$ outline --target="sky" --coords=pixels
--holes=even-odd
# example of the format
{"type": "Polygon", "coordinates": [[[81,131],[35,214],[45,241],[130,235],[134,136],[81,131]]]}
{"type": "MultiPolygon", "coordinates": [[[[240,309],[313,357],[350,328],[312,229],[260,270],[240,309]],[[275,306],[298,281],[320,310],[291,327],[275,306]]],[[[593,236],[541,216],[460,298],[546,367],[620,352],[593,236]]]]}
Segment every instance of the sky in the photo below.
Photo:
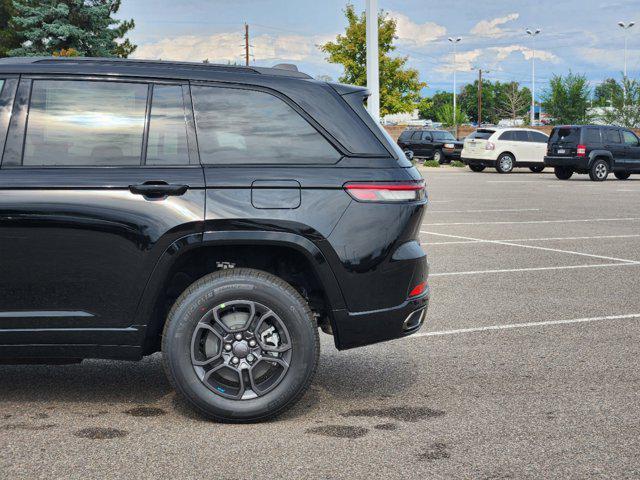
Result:
{"type": "MultiPolygon", "coordinates": [[[[535,40],[536,74],[536,91],[540,92],[554,74],[566,74],[570,71],[586,75],[594,87],[606,77],[621,77],[624,63],[624,32],[617,22],[640,21],[640,0],[592,0],[472,1],[378,0],[380,8],[397,21],[396,55],[407,56],[409,66],[419,71],[420,79],[428,84],[425,95],[452,90],[454,64],[459,86],[474,80],[482,68],[486,80],[517,81],[526,86],[531,87],[531,61],[533,42],[526,29],[541,29],[535,40]],[[449,37],[460,37],[455,62],[449,37]]],[[[318,45],[333,39],[344,30],[346,23],[343,12],[347,0],[123,0],[118,18],[134,18],[137,27],[128,35],[139,47],[132,57],[198,61],[208,59],[213,63],[244,62],[244,22],[250,24],[251,62],[259,66],[270,66],[281,62],[294,63],[303,71],[315,77],[326,75],[337,81],[342,67],[327,62],[318,45]]],[[[628,77],[640,78],[640,24],[628,30],[628,77]]],[[[357,10],[365,10],[365,0],[351,0],[357,10]]]]}

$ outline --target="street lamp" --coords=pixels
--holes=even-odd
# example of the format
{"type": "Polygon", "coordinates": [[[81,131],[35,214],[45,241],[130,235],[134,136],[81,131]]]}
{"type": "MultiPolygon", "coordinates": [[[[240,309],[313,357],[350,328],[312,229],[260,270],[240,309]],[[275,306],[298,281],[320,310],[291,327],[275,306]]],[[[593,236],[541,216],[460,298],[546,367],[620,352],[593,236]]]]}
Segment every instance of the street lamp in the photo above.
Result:
{"type": "Polygon", "coordinates": [[[456,80],[457,61],[456,56],[456,44],[461,41],[461,37],[457,37],[455,38],[449,37],[448,40],[452,44],[453,50],[453,120],[454,126],[456,133],[457,138],[457,121],[456,117],[457,109],[456,80]]]}
{"type": "Polygon", "coordinates": [[[626,24],[622,21],[617,24],[624,30],[624,71],[623,76],[624,74],[623,85],[623,104],[626,104],[626,90],[627,68],[627,38],[628,30],[635,25],[635,22],[630,22],[626,24]]]}
{"type": "Polygon", "coordinates": [[[531,104],[530,121],[532,127],[535,122],[535,37],[542,31],[539,28],[534,30],[528,29],[527,28],[526,33],[532,37],[532,75],[531,104]]]}
{"type": "Polygon", "coordinates": [[[370,91],[370,95],[367,102],[369,112],[376,121],[379,121],[380,101],[379,66],[378,23],[378,0],[366,0],[366,65],[367,87],[370,91]]]}

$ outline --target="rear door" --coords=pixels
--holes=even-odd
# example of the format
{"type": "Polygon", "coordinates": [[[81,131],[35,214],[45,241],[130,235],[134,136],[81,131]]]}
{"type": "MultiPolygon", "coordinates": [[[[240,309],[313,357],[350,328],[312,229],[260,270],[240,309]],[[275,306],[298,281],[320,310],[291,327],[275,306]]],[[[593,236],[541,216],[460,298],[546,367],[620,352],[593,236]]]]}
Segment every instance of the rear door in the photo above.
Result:
{"type": "Polygon", "coordinates": [[[512,130],[513,135],[514,153],[516,157],[516,161],[526,162],[533,161],[535,155],[534,151],[533,144],[530,140],[529,136],[529,132],[525,130],[512,130]]]}
{"type": "Polygon", "coordinates": [[[188,86],[176,82],[156,83],[138,80],[127,80],[23,76],[19,85],[0,172],[0,334],[0,344],[103,344],[122,345],[137,341],[141,328],[135,325],[138,302],[158,258],[179,237],[202,230],[204,215],[204,176],[196,152],[188,86]]]}
{"type": "Polygon", "coordinates": [[[531,161],[536,162],[543,163],[547,150],[548,136],[541,132],[535,131],[529,131],[529,134],[531,143],[530,147],[532,151],[532,156],[531,161]]]}
{"type": "Polygon", "coordinates": [[[632,132],[628,130],[622,130],[623,140],[625,144],[625,166],[630,169],[636,170],[640,170],[640,141],[636,135],[632,132]]]}
{"type": "Polygon", "coordinates": [[[603,129],[603,137],[604,149],[610,151],[614,159],[614,165],[626,165],[627,160],[626,156],[627,154],[625,146],[622,139],[622,135],[620,129],[613,127],[603,129]]]}

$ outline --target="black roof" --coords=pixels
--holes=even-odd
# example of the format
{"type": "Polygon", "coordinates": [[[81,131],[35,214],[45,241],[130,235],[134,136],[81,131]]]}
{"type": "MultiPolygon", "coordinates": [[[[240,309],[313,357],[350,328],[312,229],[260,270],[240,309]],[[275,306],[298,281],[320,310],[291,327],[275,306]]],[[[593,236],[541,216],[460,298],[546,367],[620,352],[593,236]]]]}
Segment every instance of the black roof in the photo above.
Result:
{"type": "Polygon", "coordinates": [[[280,64],[270,68],[265,67],[212,64],[200,62],[186,62],[154,60],[111,58],[85,57],[10,57],[0,59],[0,71],[6,73],[33,73],[40,71],[63,73],[93,73],[109,73],[104,70],[110,70],[114,73],[121,74],[133,74],[152,71],[171,71],[173,76],[188,77],[192,74],[220,73],[224,72],[240,74],[253,74],[310,79],[309,75],[298,71],[294,65],[286,64],[280,64]]]}

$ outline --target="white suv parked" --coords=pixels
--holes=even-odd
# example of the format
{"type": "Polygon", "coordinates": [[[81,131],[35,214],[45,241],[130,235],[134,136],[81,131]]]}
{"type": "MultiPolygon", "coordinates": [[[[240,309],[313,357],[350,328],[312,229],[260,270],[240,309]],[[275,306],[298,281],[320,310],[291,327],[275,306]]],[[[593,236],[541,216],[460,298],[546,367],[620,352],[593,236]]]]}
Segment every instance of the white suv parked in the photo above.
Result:
{"type": "Polygon", "coordinates": [[[500,173],[510,173],[514,167],[528,167],[534,172],[541,172],[544,168],[544,157],[547,151],[548,136],[538,130],[519,128],[488,128],[484,127],[477,130],[465,138],[464,145],[461,155],[462,161],[469,166],[471,170],[478,172],[483,171],[487,166],[494,167],[500,173]]]}

